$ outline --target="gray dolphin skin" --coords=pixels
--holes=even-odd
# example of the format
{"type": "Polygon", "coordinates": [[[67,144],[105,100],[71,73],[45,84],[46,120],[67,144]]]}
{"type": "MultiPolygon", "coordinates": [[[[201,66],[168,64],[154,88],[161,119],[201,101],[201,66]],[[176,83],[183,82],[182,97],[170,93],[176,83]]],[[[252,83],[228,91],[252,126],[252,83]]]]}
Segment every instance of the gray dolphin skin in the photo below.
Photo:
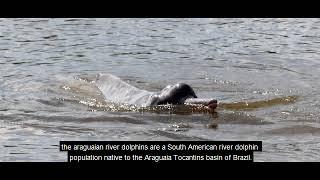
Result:
{"type": "Polygon", "coordinates": [[[197,97],[194,91],[189,85],[183,83],[179,83],[174,85],[169,85],[162,90],[159,94],[153,96],[151,103],[151,105],[174,104],[182,104],[184,103],[186,99],[191,98],[197,98],[197,97]]]}
{"type": "Polygon", "coordinates": [[[197,97],[194,91],[188,84],[182,83],[178,83],[174,85],[169,85],[162,90],[159,94],[155,95],[152,97],[150,105],[154,105],[173,104],[183,104],[198,105],[202,105],[207,106],[213,109],[217,107],[217,100],[213,99],[201,99],[197,97]]]}
{"type": "Polygon", "coordinates": [[[96,81],[97,86],[108,101],[132,104],[144,106],[152,106],[169,104],[178,105],[202,105],[214,110],[217,106],[217,100],[209,98],[198,98],[193,89],[188,84],[182,83],[178,83],[174,85],[169,85],[159,92],[151,92],[139,89],[125,82],[118,77],[110,74],[99,74],[96,81]]]}

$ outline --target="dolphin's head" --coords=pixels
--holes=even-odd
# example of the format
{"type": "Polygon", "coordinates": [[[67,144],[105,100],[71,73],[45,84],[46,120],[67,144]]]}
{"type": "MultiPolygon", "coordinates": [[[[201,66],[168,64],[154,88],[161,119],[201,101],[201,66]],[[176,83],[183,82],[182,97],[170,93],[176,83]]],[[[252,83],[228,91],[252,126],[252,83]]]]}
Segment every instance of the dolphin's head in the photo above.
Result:
{"type": "Polygon", "coordinates": [[[191,98],[197,98],[197,97],[194,91],[188,84],[183,83],[179,83],[172,86],[168,86],[162,90],[159,96],[159,98],[158,105],[163,104],[183,104],[186,99],[191,98]]]}

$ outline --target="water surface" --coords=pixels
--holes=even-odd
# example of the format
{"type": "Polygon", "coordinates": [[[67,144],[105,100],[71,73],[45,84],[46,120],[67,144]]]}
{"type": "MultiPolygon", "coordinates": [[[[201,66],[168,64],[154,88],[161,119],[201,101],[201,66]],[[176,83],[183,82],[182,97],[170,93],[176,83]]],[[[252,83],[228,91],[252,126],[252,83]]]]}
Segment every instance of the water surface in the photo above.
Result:
{"type": "Polygon", "coordinates": [[[66,154],[59,152],[58,145],[60,140],[243,140],[263,140],[263,152],[255,154],[255,161],[320,161],[320,128],[319,121],[320,106],[319,79],[320,19],[0,19],[0,161],[66,161],[66,154]],[[190,84],[195,90],[199,97],[215,97],[222,104],[215,114],[201,113],[181,113],[169,110],[160,112],[148,111],[141,111],[105,104],[104,98],[91,81],[99,73],[111,73],[123,79],[134,86],[150,91],[159,91],[167,85],[182,82],[190,84]]]}

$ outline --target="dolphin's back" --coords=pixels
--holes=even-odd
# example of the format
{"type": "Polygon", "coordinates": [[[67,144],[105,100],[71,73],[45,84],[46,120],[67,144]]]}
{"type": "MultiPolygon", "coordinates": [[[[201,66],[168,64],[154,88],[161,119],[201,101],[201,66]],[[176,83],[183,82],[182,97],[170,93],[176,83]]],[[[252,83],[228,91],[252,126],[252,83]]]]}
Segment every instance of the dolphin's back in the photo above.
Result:
{"type": "Polygon", "coordinates": [[[147,106],[150,104],[150,100],[153,93],[143,90],[137,88],[125,82],[118,77],[115,76],[111,74],[99,74],[97,78],[96,83],[97,86],[105,97],[107,101],[115,102],[116,103],[120,103],[133,104],[143,106],[147,106]]]}

